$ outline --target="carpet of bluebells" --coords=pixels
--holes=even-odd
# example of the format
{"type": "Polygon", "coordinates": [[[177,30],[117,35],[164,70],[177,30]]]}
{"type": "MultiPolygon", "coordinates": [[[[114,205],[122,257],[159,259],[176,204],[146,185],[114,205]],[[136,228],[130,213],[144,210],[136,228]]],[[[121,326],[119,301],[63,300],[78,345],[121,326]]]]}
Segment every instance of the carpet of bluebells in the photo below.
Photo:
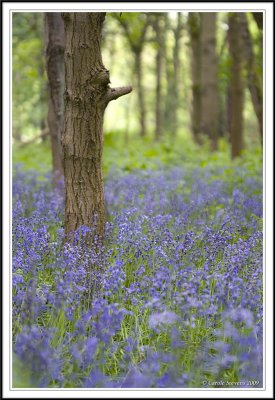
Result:
{"type": "MultiPolygon", "coordinates": [[[[208,387],[215,387],[215,382],[224,380],[224,387],[254,387],[263,387],[262,343],[263,339],[262,258],[262,174],[250,174],[243,167],[227,167],[181,168],[177,167],[152,171],[111,172],[106,180],[105,191],[107,215],[105,247],[90,247],[85,239],[90,229],[81,226],[72,244],[64,241],[63,219],[64,201],[63,186],[53,189],[51,175],[45,175],[42,180],[35,172],[22,172],[20,167],[16,169],[13,179],[13,349],[14,369],[27,371],[25,387],[74,388],[201,388],[209,381],[208,387]]],[[[18,377],[14,374],[14,386],[18,377]]]]}

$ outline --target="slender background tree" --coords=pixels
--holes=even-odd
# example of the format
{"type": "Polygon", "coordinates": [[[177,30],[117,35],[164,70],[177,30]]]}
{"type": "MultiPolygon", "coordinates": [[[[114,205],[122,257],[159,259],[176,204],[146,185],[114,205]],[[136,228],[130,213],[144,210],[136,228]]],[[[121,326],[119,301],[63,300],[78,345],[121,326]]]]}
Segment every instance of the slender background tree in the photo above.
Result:
{"type": "Polygon", "coordinates": [[[179,11],[177,14],[177,20],[176,25],[173,29],[172,27],[174,39],[173,54],[173,68],[172,83],[172,87],[171,94],[167,93],[171,99],[171,117],[169,120],[169,126],[171,122],[171,131],[173,137],[177,136],[178,131],[179,127],[178,119],[179,101],[180,101],[179,88],[180,86],[179,81],[181,65],[180,55],[182,49],[180,45],[180,40],[182,36],[183,28],[184,27],[182,14],[179,11]]]}
{"type": "Polygon", "coordinates": [[[48,124],[50,132],[52,153],[53,169],[55,173],[55,178],[58,179],[58,173],[63,175],[63,156],[61,142],[61,136],[63,132],[64,124],[64,100],[63,100],[65,81],[64,60],[64,24],[60,12],[53,12],[51,13],[45,13],[44,19],[45,27],[45,45],[46,67],[49,85],[48,86],[49,95],[48,104],[48,124]]]}
{"type": "Polygon", "coordinates": [[[229,47],[231,59],[231,104],[230,127],[231,149],[231,154],[232,158],[240,156],[243,149],[243,119],[244,97],[243,67],[243,57],[242,44],[240,38],[240,17],[238,13],[229,13],[229,47]]]}
{"type": "Polygon", "coordinates": [[[146,123],[146,118],[145,93],[145,89],[143,83],[143,71],[142,54],[144,47],[146,34],[148,27],[148,23],[149,23],[147,14],[143,13],[114,13],[113,16],[119,23],[122,28],[129,47],[131,51],[134,56],[134,73],[136,77],[136,87],[138,99],[139,118],[140,128],[140,136],[145,137],[147,132],[146,123]]]}
{"type": "Polygon", "coordinates": [[[200,13],[192,12],[188,14],[188,26],[190,38],[191,58],[191,68],[192,90],[192,107],[191,122],[192,130],[195,142],[199,144],[201,143],[200,132],[201,134],[201,88],[202,62],[201,57],[202,59],[201,50],[202,52],[201,39],[201,28],[200,13]]]}
{"type": "MultiPolygon", "coordinates": [[[[260,52],[260,61],[257,66],[256,58],[254,52],[253,46],[253,42],[249,28],[246,13],[239,13],[240,25],[240,36],[243,41],[243,54],[245,55],[246,63],[246,70],[247,82],[254,110],[258,121],[259,131],[261,143],[263,146],[263,104],[262,71],[262,54],[261,49],[260,52]]],[[[259,28],[259,49],[263,48],[262,47],[262,17],[260,17],[261,13],[252,13],[255,19],[259,28]]]]}
{"type": "Polygon", "coordinates": [[[164,93],[163,83],[164,67],[165,47],[164,24],[164,13],[153,13],[151,20],[153,29],[155,33],[156,53],[155,55],[156,59],[155,66],[156,64],[155,76],[156,76],[155,113],[155,140],[159,140],[163,135],[163,125],[164,101],[163,91],[164,93]]]}
{"type": "Polygon", "coordinates": [[[202,67],[201,72],[201,132],[209,137],[213,151],[217,148],[218,130],[218,114],[219,116],[218,105],[217,61],[216,44],[216,13],[204,12],[200,12],[201,30],[201,63],[202,67]]]}

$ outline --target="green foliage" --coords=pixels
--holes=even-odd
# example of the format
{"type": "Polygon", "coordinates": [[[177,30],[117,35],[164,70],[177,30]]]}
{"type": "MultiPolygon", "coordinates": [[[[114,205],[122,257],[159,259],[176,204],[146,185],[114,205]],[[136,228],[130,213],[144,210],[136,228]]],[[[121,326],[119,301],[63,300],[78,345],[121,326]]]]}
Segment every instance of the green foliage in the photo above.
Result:
{"type": "Polygon", "coordinates": [[[188,28],[190,33],[194,38],[198,38],[199,37],[200,29],[200,20],[199,13],[195,12],[190,12],[192,13],[188,13],[188,22],[187,20],[188,28]]]}
{"type": "Polygon", "coordinates": [[[138,47],[138,48],[142,46],[141,40],[143,40],[143,30],[147,22],[147,13],[126,12],[121,13],[110,13],[112,17],[118,21],[123,28],[126,33],[126,37],[132,47],[138,47]]]}
{"type": "Polygon", "coordinates": [[[44,142],[36,143],[31,143],[27,145],[23,146],[16,144],[13,146],[12,157],[12,161],[13,165],[22,164],[22,169],[27,170],[35,170],[41,173],[52,170],[51,169],[52,164],[50,147],[49,140],[44,142]]]}
{"type": "Polygon", "coordinates": [[[26,369],[19,359],[14,353],[12,356],[12,387],[15,388],[27,388],[31,387],[30,380],[30,373],[28,369],[26,369]]]}
{"type": "MultiPolygon", "coordinates": [[[[219,143],[219,151],[214,152],[210,152],[210,144],[206,139],[202,147],[200,147],[193,143],[191,137],[186,134],[175,138],[169,138],[156,142],[149,138],[143,139],[139,137],[131,136],[126,144],[123,132],[107,132],[104,139],[103,162],[103,171],[105,177],[113,169],[118,169],[127,172],[135,170],[157,170],[162,165],[172,166],[176,165],[188,168],[196,165],[202,167],[213,167],[213,171],[218,166],[222,167],[227,166],[226,173],[228,178],[233,177],[235,165],[244,165],[249,173],[253,174],[262,169],[262,150],[259,146],[252,143],[243,153],[241,158],[231,161],[230,156],[230,146],[225,139],[221,139],[219,143]]],[[[32,143],[22,147],[14,145],[12,161],[14,165],[22,162],[22,168],[27,170],[32,169],[41,172],[51,170],[51,154],[49,141],[38,143],[32,143]]]]}
{"type": "Polygon", "coordinates": [[[12,58],[12,92],[13,100],[12,104],[13,110],[13,138],[20,140],[24,137],[29,137],[40,132],[41,122],[46,118],[46,78],[44,68],[43,43],[43,20],[42,13],[30,13],[18,12],[13,14],[12,58]]]}

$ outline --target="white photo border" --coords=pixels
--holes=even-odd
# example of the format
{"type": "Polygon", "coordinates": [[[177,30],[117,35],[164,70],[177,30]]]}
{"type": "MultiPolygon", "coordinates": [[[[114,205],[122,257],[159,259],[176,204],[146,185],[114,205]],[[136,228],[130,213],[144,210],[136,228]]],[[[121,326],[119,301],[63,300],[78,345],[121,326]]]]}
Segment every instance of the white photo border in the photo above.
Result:
{"type": "Polygon", "coordinates": [[[273,149],[273,60],[273,2],[160,2],[29,2],[13,2],[3,1],[2,5],[3,77],[3,142],[2,155],[3,177],[3,238],[2,275],[3,301],[2,305],[3,315],[3,398],[168,398],[273,398],[273,288],[273,162],[274,158],[273,149]],[[11,45],[12,41],[11,16],[13,11],[29,12],[60,11],[77,11],[137,11],[218,11],[259,11],[264,13],[264,50],[263,54],[264,88],[264,164],[263,168],[264,186],[263,196],[264,202],[264,328],[264,389],[258,389],[116,389],[11,389],[12,376],[11,349],[11,200],[12,151],[11,144],[11,120],[12,116],[11,97],[11,45]]]}

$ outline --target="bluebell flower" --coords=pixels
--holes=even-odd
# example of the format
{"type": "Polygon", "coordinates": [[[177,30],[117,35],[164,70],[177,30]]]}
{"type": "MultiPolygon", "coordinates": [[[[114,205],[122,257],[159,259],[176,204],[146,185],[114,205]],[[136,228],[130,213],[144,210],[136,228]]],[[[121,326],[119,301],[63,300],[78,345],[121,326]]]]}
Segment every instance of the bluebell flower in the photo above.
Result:
{"type": "Polygon", "coordinates": [[[152,328],[154,328],[161,324],[168,325],[172,324],[179,320],[179,318],[175,313],[171,311],[166,310],[160,313],[155,313],[149,316],[149,326],[152,328]]]}

